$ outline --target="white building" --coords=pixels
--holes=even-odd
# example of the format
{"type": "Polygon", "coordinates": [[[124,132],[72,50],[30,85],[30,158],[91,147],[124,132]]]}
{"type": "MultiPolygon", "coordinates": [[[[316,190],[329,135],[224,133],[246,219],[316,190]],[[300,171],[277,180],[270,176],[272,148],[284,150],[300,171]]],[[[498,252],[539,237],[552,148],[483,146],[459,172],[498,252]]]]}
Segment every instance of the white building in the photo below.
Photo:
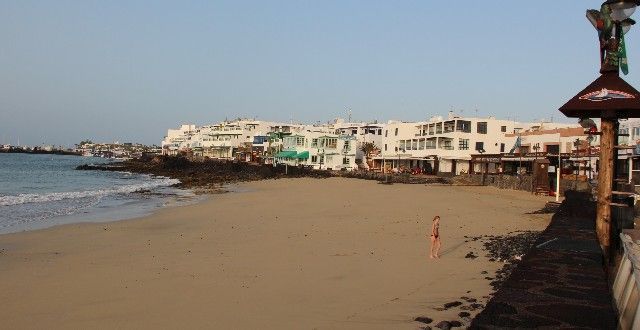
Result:
{"type": "Polygon", "coordinates": [[[384,171],[405,171],[456,175],[470,172],[471,154],[497,154],[509,152],[515,144],[519,132],[564,127],[576,127],[578,124],[536,123],[520,123],[510,120],[502,120],[494,118],[461,117],[450,112],[447,118],[435,117],[423,122],[406,122],[390,121],[385,125],[381,145],[381,153],[374,158],[374,168],[381,171],[384,163],[384,171]]]}
{"type": "Polygon", "coordinates": [[[168,129],[167,135],[164,138],[161,143],[162,150],[164,155],[175,155],[182,151],[186,151],[192,147],[191,143],[191,139],[195,132],[197,127],[193,124],[183,124],[177,129],[168,129]]]}
{"type": "Polygon", "coordinates": [[[471,154],[482,153],[498,153],[503,152],[515,142],[515,138],[509,138],[505,135],[522,129],[521,124],[508,120],[499,120],[492,117],[486,118],[478,118],[460,117],[450,112],[447,120],[440,117],[432,117],[429,121],[419,122],[404,122],[390,121],[385,125],[381,154],[375,158],[375,167],[381,169],[383,162],[386,170],[396,171],[401,170],[420,169],[426,173],[448,173],[453,175],[468,172],[471,154]]]}
{"type": "Polygon", "coordinates": [[[295,166],[299,165],[312,167],[316,169],[339,170],[353,170],[357,168],[356,159],[356,137],[349,135],[343,135],[329,134],[319,131],[306,131],[284,137],[283,142],[283,150],[276,155],[276,162],[295,166]]]}

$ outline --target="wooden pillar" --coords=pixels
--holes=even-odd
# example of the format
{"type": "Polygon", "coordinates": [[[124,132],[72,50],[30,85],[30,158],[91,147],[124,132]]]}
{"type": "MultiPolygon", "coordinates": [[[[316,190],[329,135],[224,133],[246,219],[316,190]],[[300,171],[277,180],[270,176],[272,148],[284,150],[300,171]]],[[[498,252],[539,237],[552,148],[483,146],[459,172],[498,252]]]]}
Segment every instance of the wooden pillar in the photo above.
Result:
{"type": "Polygon", "coordinates": [[[601,118],[601,130],[602,132],[600,146],[600,158],[598,176],[598,183],[596,229],[598,239],[605,256],[609,256],[609,250],[611,238],[611,210],[610,203],[612,200],[612,189],[614,169],[613,170],[614,162],[613,155],[614,157],[615,133],[616,119],[601,118]]]}

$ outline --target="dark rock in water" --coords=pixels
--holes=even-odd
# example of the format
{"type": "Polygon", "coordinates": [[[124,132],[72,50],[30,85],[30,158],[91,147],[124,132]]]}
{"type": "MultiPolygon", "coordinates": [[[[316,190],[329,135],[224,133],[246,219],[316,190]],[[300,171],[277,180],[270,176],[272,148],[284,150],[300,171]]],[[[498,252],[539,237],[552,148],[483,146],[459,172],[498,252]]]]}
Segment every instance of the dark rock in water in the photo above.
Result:
{"type": "Polygon", "coordinates": [[[432,318],[426,317],[420,316],[422,317],[417,317],[413,320],[415,321],[427,324],[431,323],[434,320],[430,319],[432,318]]]}
{"type": "Polygon", "coordinates": [[[454,301],[454,302],[445,303],[444,306],[445,309],[450,309],[448,308],[456,307],[462,305],[462,302],[458,301],[454,301]]]}
{"type": "Polygon", "coordinates": [[[424,330],[431,330],[433,329],[429,326],[425,326],[423,327],[419,327],[419,329],[424,330]]]}
{"type": "Polygon", "coordinates": [[[435,326],[438,328],[443,330],[447,330],[451,329],[451,323],[447,321],[441,321],[435,326]]]}
{"type": "Polygon", "coordinates": [[[473,298],[469,298],[471,299],[465,300],[470,303],[474,303],[477,302],[477,299],[473,298]]]}
{"type": "Polygon", "coordinates": [[[461,327],[462,325],[462,323],[458,321],[454,321],[456,320],[448,322],[450,323],[451,327],[461,327]]]}
{"type": "Polygon", "coordinates": [[[474,252],[470,252],[466,254],[465,257],[466,258],[474,259],[478,257],[478,256],[473,253],[474,252]]]}
{"type": "Polygon", "coordinates": [[[471,316],[470,315],[470,313],[466,312],[461,312],[457,315],[462,318],[467,317],[471,316]]]}
{"type": "Polygon", "coordinates": [[[481,274],[488,274],[488,272],[486,271],[482,271],[481,274]]]}

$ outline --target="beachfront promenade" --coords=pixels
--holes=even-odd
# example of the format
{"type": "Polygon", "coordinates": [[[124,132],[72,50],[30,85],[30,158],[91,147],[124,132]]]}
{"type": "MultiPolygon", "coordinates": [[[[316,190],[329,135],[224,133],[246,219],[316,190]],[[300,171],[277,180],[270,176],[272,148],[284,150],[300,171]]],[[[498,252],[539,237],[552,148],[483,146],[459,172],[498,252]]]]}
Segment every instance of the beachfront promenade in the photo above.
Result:
{"type": "Polygon", "coordinates": [[[616,314],[612,306],[612,298],[603,264],[603,258],[595,233],[595,204],[589,201],[586,194],[572,192],[568,194],[567,198],[553,218],[548,228],[543,232],[534,246],[514,271],[511,276],[495,294],[486,307],[472,322],[471,329],[512,327],[519,328],[535,328],[539,327],[595,329],[615,329],[617,325],[616,314]]]}

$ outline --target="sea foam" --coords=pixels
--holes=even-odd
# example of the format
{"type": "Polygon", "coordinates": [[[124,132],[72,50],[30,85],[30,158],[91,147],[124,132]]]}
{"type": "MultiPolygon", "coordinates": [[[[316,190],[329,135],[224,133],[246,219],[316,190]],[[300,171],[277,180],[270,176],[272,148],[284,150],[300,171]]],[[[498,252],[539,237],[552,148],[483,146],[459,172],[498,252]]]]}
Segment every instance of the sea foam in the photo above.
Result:
{"type": "Polygon", "coordinates": [[[173,185],[179,183],[180,181],[176,179],[162,178],[157,178],[147,182],[128,185],[116,186],[111,188],[94,190],[63,192],[56,192],[40,194],[32,194],[34,193],[3,196],[0,196],[0,206],[6,206],[30,203],[38,203],[90,197],[100,197],[119,194],[126,194],[135,192],[141,190],[150,190],[156,188],[173,185]]]}

